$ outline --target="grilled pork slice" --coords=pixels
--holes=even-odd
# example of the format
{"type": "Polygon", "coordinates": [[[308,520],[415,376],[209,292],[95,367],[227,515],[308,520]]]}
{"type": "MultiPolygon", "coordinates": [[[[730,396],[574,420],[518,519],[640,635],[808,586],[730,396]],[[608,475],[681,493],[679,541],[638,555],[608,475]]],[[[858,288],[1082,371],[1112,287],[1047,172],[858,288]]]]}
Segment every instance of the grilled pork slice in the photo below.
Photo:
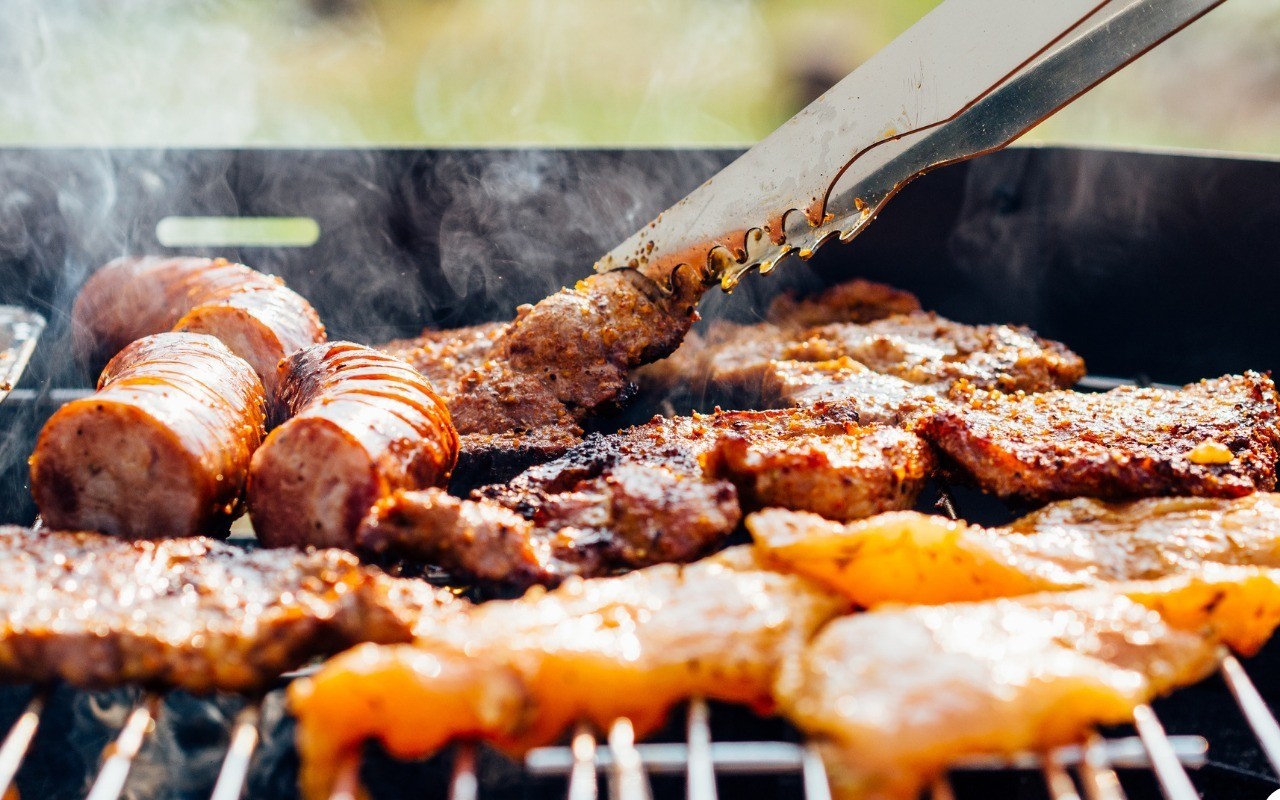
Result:
{"type": "Polygon", "coordinates": [[[496,582],[553,584],[568,574],[588,575],[668,561],[692,561],[717,547],[740,522],[740,504],[779,504],[848,519],[912,505],[933,465],[932,453],[917,436],[898,429],[858,427],[855,416],[841,406],[820,406],[812,409],[741,412],[662,418],[614,434],[589,438],[559,459],[530,469],[508,483],[478,489],[469,501],[458,501],[438,492],[403,493],[378,506],[358,536],[364,548],[398,552],[436,563],[460,575],[496,582]]]}
{"type": "Polygon", "coordinates": [[[96,394],[64,404],[43,426],[31,458],[31,491],[45,522],[52,528],[99,531],[140,538],[186,536],[199,533],[224,534],[241,507],[241,496],[251,456],[263,438],[266,407],[262,384],[249,365],[212,336],[184,333],[162,333],[133,342],[106,365],[96,394]]]}
{"type": "Polygon", "coordinates": [[[984,391],[961,385],[952,394],[957,403],[923,417],[918,430],[951,458],[982,488],[1000,496],[1042,501],[1078,496],[1113,498],[1182,494],[1231,498],[1275,487],[1280,423],[1275,386],[1268,376],[1250,372],[1191,384],[1176,390],[1123,387],[1101,394],[1054,392],[1033,396],[984,391]]]}
{"type": "Polygon", "coordinates": [[[845,800],[914,800],[933,777],[962,755],[1036,750],[1078,741],[1095,725],[1128,721],[1137,705],[1208,675],[1217,663],[1218,651],[1214,637],[1175,628],[1143,604],[1110,592],[1086,592],[876,611],[836,620],[825,627],[801,654],[786,660],[775,689],[784,713],[822,746],[836,797],[845,800]]]}
{"type": "MultiPolygon", "coordinates": [[[[704,287],[683,286],[673,293],[662,289],[633,269],[592,276],[531,306],[521,306],[514,321],[443,331],[426,331],[419,338],[389,342],[383,349],[408,361],[431,380],[446,401],[460,434],[523,434],[550,427],[580,435],[579,419],[624,401],[631,390],[628,374],[634,368],[672,353],[697,317],[695,307],[704,287]]],[[[464,448],[464,463],[470,455],[464,448]]]]}
{"type": "Polygon", "coordinates": [[[707,384],[712,395],[740,406],[779,405],[801,406],[817,401],[850,401],[864,411],[863,422],[899,422],[945,398],[946,389],[960,378],[984,387],[1035,392],[1072,386],[1084,373],[1083,361],[1061,344],[1043,339],[1026,328],[1004,325],[964,325],[921,310],[914,297],[875,283],[855,281],[833,288],[811,300],[775,302],[766,322],[753,325],[715,323],[702,338],[692,341],[667,364],[647,370],[652,384],[707,384]]]}
{"type": "Polygon", "coordinates": [[[358,526],[375,502],[396,490],[445,485],[457,460],[458,438],[443,402],[419,373],[400,360],[358,344],[342,342],[314,345],[280,361],[281,400],[291,417],[268,436],[251,461],[247,497],[256,535],[267,546],[353,547],[358,526]]]}
{"type": "Polygon", "coordinates": [[[131,683],[196,691],[247,691],[262,688],[281,674],[311,659],[365,641],[392,643],[409,641],[419,620],[446,614],[465,605],[425,584],[394,579],[360,565],[354,557],[340,551],[250,551],[202,538],[131,542],[93,533],[39,532],[10,526],[0,527],[0,556],[6,568],[0,589],[0,676],[12,680],[42,682],[61,680],[83,687],[103,687],[131,683]]]}
{"type": "Polygon", "coordinates": [[[1217,565],[1280,568],[1280,495],[1260,493],[1237,499],[1157,498],[1115,504],[1084,498],[1052,504],[1005,527],[989,529],[909,511],[889,513],[843,526],[809,514],[772,509],[751,515],[745,522],[765,563],[815,579],[865,608],[893,602],[931,604],[984,599],[1199,573],[1217,565]]]}
{"type": "Polygon", "coordinates": [[[312,306],[277,278],[222,259],[139,257],[125,257],[103,266],[87,281],[77,298],[72,314],[77,353],[94,369],[138,338],[170,330],[209,334],[219,339],[257,371],[270,398],[275,396],[276,364],[284,355],[325,338],[325,330],[312,306]]]}
{"type": "Polygon", "coordinates": [[[380,740],[395,757],[423,757],[459,737],[484,739],[514,752],[553,741],[579,718],[605,730],[620,715],[630,718],[641,735],[659,725],[673,705],[694,695],[770,708],[772,679],[784,654],[801,647],[821,624],[846,610],[842,601],[805,580],[759,568],[748,548],[735,548],[690,566],[660,565],[615,578],[569,581],[552,592],[534,591],[515,601],[483,603],[455,620],[446,619],[409,647],[359,647],[332,660],[315,676],[292,684],[289,701],[299,722],[297,740],[303,763],[301,779],[305,797],[327,798],[335,765],[369,739],[380,740]]]}

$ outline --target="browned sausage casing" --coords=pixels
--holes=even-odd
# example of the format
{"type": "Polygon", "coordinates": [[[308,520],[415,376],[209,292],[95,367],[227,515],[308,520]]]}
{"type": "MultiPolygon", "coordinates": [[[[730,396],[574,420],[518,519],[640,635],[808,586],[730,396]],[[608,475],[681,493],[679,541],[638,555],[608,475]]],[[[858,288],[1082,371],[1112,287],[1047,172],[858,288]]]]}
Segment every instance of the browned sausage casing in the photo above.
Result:
{"type": "Polygon", "coordinates": [[[352,547],[359,523],[376,501],[398,489],[415,489],[445,485],[457,461],[459,440],[444,403],[420,374],[403,361],[361,345],[339,342],[311,346],[280,362],[280,396],[293,417],[273,431],[253,458],[247,495],[250,513],[258,539],[268,546],[304,545],[352,547]]]}
{"type": "Polygon", "coordinates": [[[112,359],[102,374],[96,394],[64,404],[42,428],[30,463],[32,495],[47,525],[55,529],[92,530],[138,538],[161,538],[224,533],[238,511],[252,453],[263,440],[266,408],[262,382],[248,364],[211,335],[164,333],[136,340],[112,359]]]}
{"type": "Polygon", "coordinates": [[[192,258],[125,257],[103,266],[86,282],[73,307],[73,326],[78,356],[92,368],[100,365],[135,339],[170,330],[214,335],[257,370],[270,398],[274,396],[277,364],[282,357],[325,338],[325,330],[312,306],[277,278],[222,259],[192,258]]]}

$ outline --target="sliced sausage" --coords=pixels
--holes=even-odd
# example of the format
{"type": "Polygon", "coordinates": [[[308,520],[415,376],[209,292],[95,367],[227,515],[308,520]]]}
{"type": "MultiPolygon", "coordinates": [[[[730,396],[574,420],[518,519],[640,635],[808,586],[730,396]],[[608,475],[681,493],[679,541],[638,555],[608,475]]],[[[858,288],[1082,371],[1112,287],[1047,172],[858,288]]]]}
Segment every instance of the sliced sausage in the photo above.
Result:
{"type": "Polygon", "coordinates": [[[266,405],[262,383],[252,368],[217,339],[201,334],[163,333],[136,340],[111,360],[102,374],[96,394],[66,403],[47,421],[38,438],[30,463],[32,495],[47,525],[53,529],[94,530],[136,538],[160,538],[223,533],[238,513],[251,455],[263,439],[266,405]]]}
{"type": "Polygon", "coordinates": [[[353,547],[359,523],[376,501],[399,489],[418,489],[446,484],[458,458],[459,440],[444,402],[419,373],[402,360],[348,341],[311,346],[280,362],[280,396],[292,418],[274,430],[254,456],[249,479],[248,504],[257,537],[268,546],[303,545],[353,547]]]}
{"type": "Polygon", "coordinates": [[[73,308],[73,327],[78,357],[92,368],[97,367],[135,339],[170,330],[214,335],[257,370],[270,398],[275,394],[276,366],[282,357],[325,338],[325,330],[312,306],[279,279],[222,259],[193,258],[127,257],[110,262],[95,273],[82,288],[73,308]]]}

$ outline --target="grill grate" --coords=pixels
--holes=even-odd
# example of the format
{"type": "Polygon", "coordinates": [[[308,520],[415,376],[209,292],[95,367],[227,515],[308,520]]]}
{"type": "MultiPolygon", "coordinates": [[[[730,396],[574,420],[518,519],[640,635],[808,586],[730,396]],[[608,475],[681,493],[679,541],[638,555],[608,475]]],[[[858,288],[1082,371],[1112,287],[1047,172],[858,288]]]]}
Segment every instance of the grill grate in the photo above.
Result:
{"type": "MultiPolygon", "coordinates": [[[[568,777],[567,800],[598,800],[600,772],[608,773],[609,800],[652,800],[649,775],[685,775],[687,800],[717,800],[717,775],[792,775],[802,780],[804,800],[832,800],[825,767],[816,745],[781,741],[713,742],[710,709],[704,698],[695,698],[688,704],[683,743],[637,744],[630,719],[618,719],[610,727],[603,746],[587,725],[580,723],[567,746],[535,748],[526,757],[524,767],[530,777],[568,777]]],[[[1079,786],[1086,800],[1124,800],[1125,794],[1115,770],[1151,770],[1167,800],[1195,800],[1199,797],[1186,771],[1205,765],[1208,743],[1200,736],[1169,736],[1149,704],[1134,710],[1135,737],[1104,738],[1095,731],[1084,744],[1059,748],[1049,752],[966,758],[952,766],[951,772],[1039,771],[1051,800],[1080,800],[1079,786]]],[[[135,704],[114,741],[104,750],[102,763],[87,800],[117,800],[122,794],[134,761],[152,731],[163,697],[148,691],[135,704]]],[[[1280,725],[1240,662],[1224,653],[1219,672],[1274,771],[1280,776],[1280,725]]],[[[243,794],[260,739],[261,705],[253,702],[238,713],[210,800],[237,800],[243,794]]],[[[36,734],[49,697],[47,689],[37,689],[0,745],[0,798],[7,794],[36,734]]],[[[480,800],[475,743],[464,742],[454,748],[449,800],[480,800]]],[[[354,755],[341,764],[330,800],[357,800],[361,761],[354,755]]],[[[1091,376],[1079,382],[1082,389],[1102,391],[1124,385],[1164,386],[1144,381],[1091,376]]],[[[957,793],[944,775],[926,792],[930,800],[956,800],[957,793]]],[[[942,484],[935,506],[954,519],[959,518],[952,492],[942,484]]],[[[301,670],[281,677],[283,684],[308,672],[301,670]]]]}

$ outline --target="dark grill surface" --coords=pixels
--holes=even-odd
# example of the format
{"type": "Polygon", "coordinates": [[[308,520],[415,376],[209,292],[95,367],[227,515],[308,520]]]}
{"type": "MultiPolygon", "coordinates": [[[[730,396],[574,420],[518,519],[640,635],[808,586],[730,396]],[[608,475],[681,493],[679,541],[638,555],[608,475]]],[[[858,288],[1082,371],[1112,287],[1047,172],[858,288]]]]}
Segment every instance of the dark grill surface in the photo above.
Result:
{"type": "MultiPolygon", "coordinates": [[[[425,324],[457,325],[499,318],[584,274],[599,255],[733,158],[731,151],[345,151],[134,151],[0,150],[0,301],[39,310],[50,323],[23,382],[0,407],[0,521],[31,523],[25,462],[41,423],[62,400],[90,384],[69,359],[66,317],[85,272],[117,254],[176,252],[224,255],[283,276],[318,307],[335,337],[375,341],[415,332],[425,324]],[[311,216],[320,224],[321,239],[311,248],[161,248],[155,224],[168,216],[311,216]]],[[[918,292],[925,306],[965,322],[1023,322],[1081,352],[1095,374],[1173,383],[1280,364],[1269,299],[1280,289],[1280,162],[1055,148],[1011,150],[936,172],[908,188],[852,247],[827,247],[808,265],[790,263],[766,280],[747,280],[733,297],[709,296],[703,313],[749,320],[781,288],[812,288],[857,274],[918,292]]],[[[243,699],[197,699],[176,693],[165,698],[131,771],[125,794],[135,797],[209,798],[243,699]]],[[[83,797],[99,770],[99,757],[140,701],[137,691],[86,693],[50,689],[32,749],[17,778],[22,797],[83,797]]],[[[1206,798],[1264,798],[1278,785],[1221,677],[1155,704],[1169,734],[1208,738],[1208,763],[1191,774],[1206,798]]],[[[248,781],[248,797],[292,797],[295,764],[289,723],[276,691],[261,704],[260,743],[248,781]]],[[[451,753],[421,764],[396,764],[371,748],[362,770],[376,797],[440,797],[450,790],[451,753]]],[[[481,798],[565,797],[564,778],[536,778],[483,749],[478,760],[481,798]]],[[[1046,798],[1045,778],[1033,771],[957,771],[950,781],[958,797],[1046,798]]],[[[800,741],[786,724],[717,705],[711,709],[712,741],[800,741]]],[[[804,786],[795,772],[780,776],[720,776],[722,797],[801,797],[804,786]]],[[[1270,706],[1280,708],[1280,646],[1274,644],[1245,666],[1270,706]]],[[[1004,522],[1014,510],[974,492],[955,491],[959,514],[976,522],[1004,522]]],[[[31,686],[0,690],[0,726],[16,721],[33,695],[31,686]]],[[[1122,783],[1131,798],[1161,796],[1150,771],[1123,771],[1122,783]]],[[[655,797],[683,795],[684,776],[653,778],[655,797]]],[[[660,741],[684,742],[684,714],[677,714],[660,741]]]]}

